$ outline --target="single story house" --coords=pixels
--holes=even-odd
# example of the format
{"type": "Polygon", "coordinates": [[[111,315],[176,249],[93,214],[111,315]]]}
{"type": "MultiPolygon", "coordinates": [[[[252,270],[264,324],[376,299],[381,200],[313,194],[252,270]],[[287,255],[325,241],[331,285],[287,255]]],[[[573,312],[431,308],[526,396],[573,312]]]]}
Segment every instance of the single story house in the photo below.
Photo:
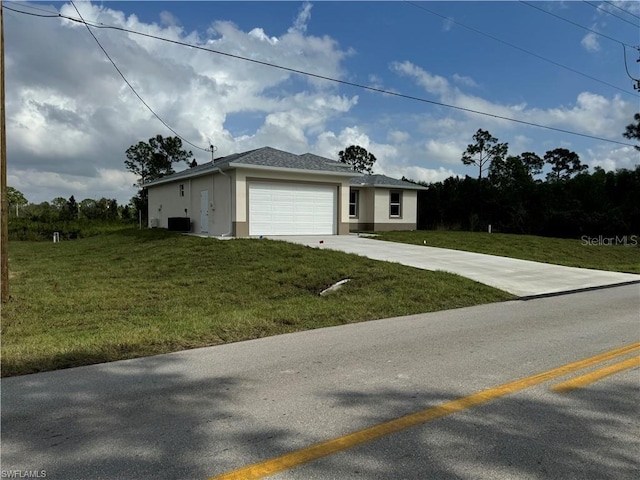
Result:
{"type": "Polygon", "coordinates": [[[149,216],[149,227],[169,228],[176,225],[183,225],[178,229],[211,236],[312,235],[347,234],[352,231],[369,230],[392,230],[415,229],[417,218],[417,191],[425,187],[379,175],[364,175],[354,171],[348,165],[309,153],[298,155],[267,147],[226,156],[147,183],[149,216]]]}

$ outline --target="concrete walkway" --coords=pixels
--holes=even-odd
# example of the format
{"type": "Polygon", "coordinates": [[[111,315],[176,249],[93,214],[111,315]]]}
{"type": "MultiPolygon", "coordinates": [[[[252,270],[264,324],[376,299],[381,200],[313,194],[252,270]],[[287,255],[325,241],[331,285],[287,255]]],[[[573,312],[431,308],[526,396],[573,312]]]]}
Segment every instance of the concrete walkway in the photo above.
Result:
{"type": "Polygon", "coordinates": [[[317,248],[331,249],[364,256],[372,259],[392,262],[427,270],[438,270],[453,273],[522,297],[537,296],[635,282],[640,282],[640,275],[560,266],[536,262],[462,251],[382,241],[355,235],[342,235],[338,236],[269,236],[273,240],[281,240],[317,248]]]}

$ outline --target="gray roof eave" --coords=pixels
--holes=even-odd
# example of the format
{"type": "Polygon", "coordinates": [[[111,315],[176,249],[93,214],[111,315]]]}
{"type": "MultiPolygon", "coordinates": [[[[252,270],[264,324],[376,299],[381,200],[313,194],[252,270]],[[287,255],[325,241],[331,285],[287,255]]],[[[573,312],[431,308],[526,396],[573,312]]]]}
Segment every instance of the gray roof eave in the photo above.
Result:
{"type": "Polygon", "coordinates": [[[258,165],[246,163],[247,164],[234,164],[232,163],[227,165],[223,170],[234,169],[243,169],[260,170],[277,172],[288,173],[301,173],[309,175],[317,175],[336,176],[350,178],[365,176],[361,173],[350,170],[351,171],[340,172],[342,171],[306,169],[281,167],[258,165]]]}
{"type": "Polygon", "coordinates": [[[351,186],[361,188],[383,188],[401,190],[428,190],[428,188],[420,185],[416,185],[408,184],[404,185],[390,184],[382,184],[360,183],[352,183],[351,186]]]}
{"type": "Polygon", "coordinates": [[[180,172],[143,184],[142,187],[146,188],[150,186],[155,186],[163,184],[177,181],[190,179],[219,172],[221,168],[213,167],[209,169],[204,169],[194,172],[189,172],[183,175],[179,175],[187,170],[180,172]]]}

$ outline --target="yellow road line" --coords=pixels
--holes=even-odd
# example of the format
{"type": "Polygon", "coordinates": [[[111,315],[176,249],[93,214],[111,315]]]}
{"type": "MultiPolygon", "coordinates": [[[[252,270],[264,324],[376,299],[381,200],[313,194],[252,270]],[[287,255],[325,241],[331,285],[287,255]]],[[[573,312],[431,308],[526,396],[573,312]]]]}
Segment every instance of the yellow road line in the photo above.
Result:
{"type": "Polygon", "coordinates": [[[575,389],[583,387],[603,378],[628,369],[640,366],[640,356],[634,357],[594,371],[555,385],[550,388],[553,391],[560,393],[567,393],[575,389]]]}
{"type": "Polygon", "coordinates": [[[243,480],[260,479],[274,474],[372,441],[387,435],[455,413],[560,377],[581,369],[621,356],[640,349],[640,342],[638,342],[574,362],[528,377],[448,402],[367,428],[274,458],[207,479],[210,480],[243,480]]]}

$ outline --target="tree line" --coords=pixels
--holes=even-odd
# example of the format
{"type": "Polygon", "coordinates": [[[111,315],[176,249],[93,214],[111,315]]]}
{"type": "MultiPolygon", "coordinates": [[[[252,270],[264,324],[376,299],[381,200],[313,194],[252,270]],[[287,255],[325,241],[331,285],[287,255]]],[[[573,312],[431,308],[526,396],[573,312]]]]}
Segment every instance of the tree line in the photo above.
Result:
{"type": "Polygon", "coordinates": [[[105,229],[109,230],[114,226],[135,222],[137,218],[134,207],[130,205],[119,205],[115,199],[101,198],[97,200],[89,198],[84,199],[78,202],[73,195],[67,199],[63,197],[57,197],[52,200],[39,203],[30,203],[21,192],[10,185],[7,189],[9,239],[14,240],[46,240],[51,239],[53,232],[58,232],[63,239],[71,239],[98,233],[105,229]]]}
{"type": "MultiPolygon", "coordinates": [[[[493,231],[509,233],[575,238],[584,235],[603,235],[610,236],[640,233],[640,167],[607,172],[598,166],[590,173],[587,165],[582,164],[577,153],[564,148],[549,150],[542,157],[534,152],[524,152],[518,155],[508,155],[508,144],[500,142],[487,131],[479,129],[473,137],[474,141],[462,154],[461,161],[466,165],[475,165],[478,169],[478,177],[451,177],[441,182],[430,183],[416,182],[428,187],[427,191],[420,191],[418,199],[418,229],[450,229],[487,231],[490,224],[493,231]]],[[[631,139],[640,139],[640,114],[635,114],[633,123],[627,126],[624,136],[631,139]]]]}
{"type": "Polygon", "coordinates": [[[30,203],[21,192],[10,185],[7,190],[9,209],[9,218],[23,218],[33,221],[47,222],[60,220],[64,221],[80,219],[97,220],[106,220],[129,219],[133,218],[133,208],[129,205],[118,205],[117,200],[104,198],[97,200],[89,198],[77,202],[73,195],[69,198],[57,197],[52,200],[39,203],[30,203]]]}

